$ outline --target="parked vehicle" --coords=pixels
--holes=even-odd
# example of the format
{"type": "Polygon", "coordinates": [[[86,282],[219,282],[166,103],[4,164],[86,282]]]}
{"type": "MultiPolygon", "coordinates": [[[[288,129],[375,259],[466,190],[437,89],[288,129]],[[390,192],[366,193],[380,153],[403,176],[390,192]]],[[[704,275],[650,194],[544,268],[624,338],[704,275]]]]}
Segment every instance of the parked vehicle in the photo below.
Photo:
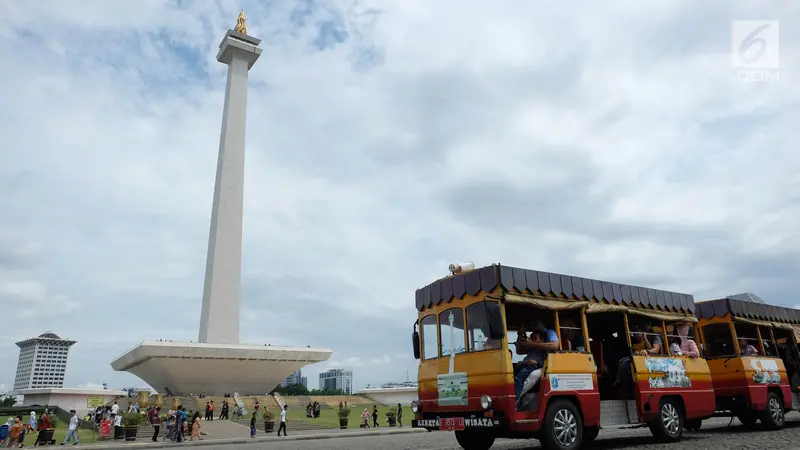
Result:
{"type": "Polygon", "coordinates": [[[418,401],[412,403],[413,427],[453,432],[464,450],[488,450],[497,438],[539,439],[546,449],[574,449],[596,438],[601,429],[644,424],[663,441],[678,441],[685,427],[697,426],[715,412],[710,368],[704,359],[685,355],[681,348],[689,344],[697,346],[695,304],[691,295],[497,265],[476,269],[470,264],[450,266],[451,274],[416,291],[416,306],[419,313],[412,337],[415,357],[420,360],[418,372],[418,401]],[[534,348],[547,350],[537,376],[531,365],[513,362],[513,355],[534,348]],[[551,343],[537,342],[526,334],[533,329],[551,343]]]}
{"type": "Polygon", "coordinates": [[[781,429],[785,424],[785,412],[792,409],[800,409],[800,399],[798,395],[800,360],[797,344],[798,330],[800,326],[800,310],[770,305],[749,294],[742,294],[721,299],[698,302],[696,311],[700,326],[705,358],[708,362],[713,382],[718,416],[736,416],[744,425],[751,426],[760,420],[767,429],[781,429]]]}

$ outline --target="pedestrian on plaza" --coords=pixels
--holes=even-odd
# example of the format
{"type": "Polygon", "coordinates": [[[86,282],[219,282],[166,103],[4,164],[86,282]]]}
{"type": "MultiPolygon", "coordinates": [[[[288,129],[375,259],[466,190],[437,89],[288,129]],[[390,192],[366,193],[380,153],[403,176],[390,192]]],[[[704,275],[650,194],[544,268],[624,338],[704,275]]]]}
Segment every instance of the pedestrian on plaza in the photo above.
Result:
{"type": "Polygon", "coordinates": [[[152,441],[157,443],[157,440],[161,426],[160,407],[156,407],[151,410],[149,418],[150,423],[153,428],[153,434],[152,441]]]}
{"type": "Polygon", "coordinates": [[[402,427],[402,407],[400,403],[398,403],[397,408],[397,422],[399,427],[402,427]]]}
{"type": "Polygon", "coordinates": [[[112,414],[112,417],[114,417],[114,439],[123,439],[124,437],[121,426],[122,417],[121,413],[116,415],[112,414]]]}
{"type": "Polygon", "coordinates": [[[375,405],[373,405],[372,417],[373,419],[373,428],[375,428],[379,427],[378,418],[378,413],[377,406],[375,405]]]}
{"type": "Polygon", "coordinates": [[[286,417],[288,410],[288,405],[284,405],[284,407],[282,411],[281,409],[280,423],[278,432],[278,436],[280,436],[281,430],[283,430],[284,436],[287,436],[286,427],[286,417]]]}
{"type": "Polygon", "coordinates": [[[370,428],[369,423],[369,413],[367,408],[366,407],[361,415],[362,424],[361,422],[361,428],[370,428]]]}
{"type": "Polygon", "coordinates": [[[254,410],[254,412],[251,418],[250,425],[250,436],[251,438],[255,438],[256,434],[256,420],[257,414],[254,410]]]}
{"type": "Polygon", "coordinates": [[[202,440],[201,436],[200,413],[196,412],[192,419],[192,428],[190,440],[202,440]]]}
{"type": "Polygon", "coordinates": [[[204,418],[207,422],[209,420],[210,406],[210,402],[207,402],[205,408],[205,414],[204,418]]]}
{"type": "Polygon", "coordinates": [[[77,429],[79,420],[74,409],[69,411],[71,415],[68,427],[68,431],[66,436],[61,444],[64,445],[72,438],[74,441],[73,445],[78,445],[79,441],[78,442],[77,429]]]}
{"type": "Polygon", "coordinates": [[[210,402],[209,419],[209,420],[213,421],[214,412],[215,410],[215,406],[213,400],[210,402]]]}

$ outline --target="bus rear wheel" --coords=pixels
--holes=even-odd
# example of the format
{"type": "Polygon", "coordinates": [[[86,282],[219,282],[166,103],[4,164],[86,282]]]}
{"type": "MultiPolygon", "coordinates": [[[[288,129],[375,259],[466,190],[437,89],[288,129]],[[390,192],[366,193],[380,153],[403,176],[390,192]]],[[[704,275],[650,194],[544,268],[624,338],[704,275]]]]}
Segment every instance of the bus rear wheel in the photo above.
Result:
{"type": "Polygon", "coordinates": [[[465,450],[489,450],[493,445],[495,440],[495,436],[486,432],[478,431],[468,431],[456,431],[455,434],[456,439],[460,446],[465,450]]]}
{"type": "Polygon", "coordinates": [[[664,442],[675,442],[681,439],[683,431],[683,410],[680,404],[674,399],[667,398],[662,400],[657,415],[649,424],[650,431],[656,438],[664,442]]]}
{"type": "Polygon", "coordinates": [[[764,411],[759,414],[762,423],[768,430],[778,430],[784,427],[785,423],[785,414],[782,402],[776,393],[772,392],[769,392],[767,398],[767,405],[764,411]]]}
{"type": "Polygon", "coordinates": [[[573,450],[581,447],[583,440],[583,435],[584,429],[581,415],[576,407],[571,401],[564,399],[556,399],[548,406],[540,434],[539,439],[543,448],[549,450],[573,450]]]}

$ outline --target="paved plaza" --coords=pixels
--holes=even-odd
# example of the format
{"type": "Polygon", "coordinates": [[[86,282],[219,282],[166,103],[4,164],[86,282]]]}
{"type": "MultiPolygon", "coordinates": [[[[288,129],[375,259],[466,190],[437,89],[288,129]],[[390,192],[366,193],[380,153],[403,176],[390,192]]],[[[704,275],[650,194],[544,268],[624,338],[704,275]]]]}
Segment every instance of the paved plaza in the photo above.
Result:
{"type": "MultiPolygon", "coordinates": [[[[203,449],[241,449],[306,450],[460,450],[452,433],[415,431],[397,429],[332,431],[325,432],[313,431],[290,433],[290,437],[279,438],[273,434],[267,437],[262,433],[254,443],[244,438],[214,439],[211,435],[201,442],[187,442],[183,444],[163,443],[153,444],[142,442],[127,444],[118,443],[114,445],[90,444],[85,447],[104,448],[148,447],[153,448],[196,446],[203,449]]],[[[699,432],[687,432],[681,442],[673,444],[656,443],[646,428],[607,431],[602,433],[596,442],[589,444],[584,448],[603,450],[622,449],[667,450],[691,450],[755,449],[759,450],[800,449],[800,414],[792,413],[787,416],[789,420],[785,429],[779,431],[743,430],[735,419],[729,428],[730,419],[711,419],[699,432]]],[[[517,450],[540,449],[538,441],[499,440],[492,449],[502,450],[517,450]]]]}

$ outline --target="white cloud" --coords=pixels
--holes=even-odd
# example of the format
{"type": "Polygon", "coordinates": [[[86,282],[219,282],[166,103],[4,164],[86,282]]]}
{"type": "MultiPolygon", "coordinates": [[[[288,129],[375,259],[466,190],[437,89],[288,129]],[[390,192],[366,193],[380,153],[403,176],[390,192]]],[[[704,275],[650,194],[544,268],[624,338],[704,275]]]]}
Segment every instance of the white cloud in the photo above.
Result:
{"type": "MultiPolygon", "coordinates": [[[[214,58],[219,40],[244,6],[252,33],[263,39],[264,54],[250,73],[245,219],[243,341],[334,347],[334,360],[358,369],[356,387],[404,378],[416,368],[409,352],[414,290],[440,276],[451,261],[495,262],[692,292],[699,299],[749,290],[774,303],[789,302],[800,259],[798,176],[800,165],[793,144],[800,88],[788,78],[798,70],[798,31],[785,25],[781,31],[781,82],[735,83],[728,55],[730,19],[764,17],[794,23],[799,8],[736,2],[720,4],[675,1],[657,5],[622,2],[583,5],[580,14],[554,3],[359,1],[342,2],[230,5],[141,1],[134,6],[105,2],[0,2],[0,57],[6,63],[2,85],[9,86],[0,105],[0,280],[0,306],[20,312],[4,333],[19,337],[59,326],[58,334],[76,339],[67,382],[103,379],[115,386],[137,384],[134,377],[111,373],[108,361],[144,338],[196,339],[225,73],[214,58]]],[[[0,360],[0,379],[11,381],[16,355],[0,360]]],[[[329,364],[309,367],[310,378],[329,364]]]]}

